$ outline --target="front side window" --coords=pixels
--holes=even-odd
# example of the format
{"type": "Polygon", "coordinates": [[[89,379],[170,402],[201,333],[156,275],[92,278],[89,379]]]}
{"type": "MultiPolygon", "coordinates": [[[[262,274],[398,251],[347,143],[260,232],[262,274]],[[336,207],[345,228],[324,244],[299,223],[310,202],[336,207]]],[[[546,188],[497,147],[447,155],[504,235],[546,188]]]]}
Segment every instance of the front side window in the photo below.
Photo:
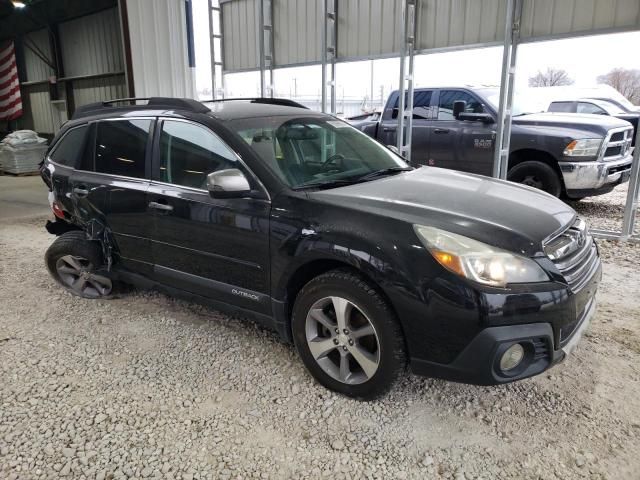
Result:
{"type": "Polygon", "coordinates": [[[260,158],[283,182],[292,187],[300,187],[310,184],[328,183],[338,181],[352,181],[370,173],[388,169],[398,169],[407,168],[406,163],[399,157],[366,135],[342,121],[331,118],[308,116],[304,117],[278,116],[277,117],[244,119],[231,121],[227,124],[238,133],[260,158]]]}
{"type": "Polygon", "coordinates": [[[216,135],[205,127],[185,122],[170,121],[168,120],[163,122],[160,138],[160,180],[167,183],[201,189],[206,189],[207,175],[212,172],[232,168],[238,168],[236,157],[232,150],[216,135]]]}
{"type": "Polygon", "coordinates": [[[441,90],[440,92],[438,106],[438,120],[455,120],[453,113],[453,106],[455,101],[465,101],[466,105],[465,112],[470,113],[486,113],[483,105],[477,98],[466,92],[455,90],[441,90]]]}
{"type": "Polygon", "coordinates": [[[145,161],[146,149],[151,120],[143,119],[139,120],[125,120],[99,121],[96,126],[95,167],[95,172],[139,178],[145,178],[145,161]]]}
{"type": "Polygon", "coordinates": [[[86,135],[88,130],[88,125],[83,125],[69,130],[57,144],[52,152],[49,156],[51,160],[61,165],[72,167],[77,167],[78,162],[84,151],[86,135]]]}
{"type": "Polygon", "coordinates": [[[596,114],[602,115],[606,115],[606,111],[596,105],[592,103],[584,102],[579,102],[577,106],[577,113],[596,114]]]}

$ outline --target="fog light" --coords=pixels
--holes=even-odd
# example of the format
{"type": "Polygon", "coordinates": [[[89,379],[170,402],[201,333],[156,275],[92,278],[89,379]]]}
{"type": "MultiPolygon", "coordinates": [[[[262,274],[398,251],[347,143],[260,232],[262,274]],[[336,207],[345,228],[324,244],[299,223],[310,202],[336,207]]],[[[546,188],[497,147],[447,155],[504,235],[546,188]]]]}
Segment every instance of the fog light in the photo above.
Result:
{"type": "Polygon", "coordinates": [[[521,344],[517,343],[508,348],[504,353],[501,358],[500,363],[500,369],[503,371],[507,371],[511,370],[515,368],[520,364],[524,357],[524,349],[521,344]]]}

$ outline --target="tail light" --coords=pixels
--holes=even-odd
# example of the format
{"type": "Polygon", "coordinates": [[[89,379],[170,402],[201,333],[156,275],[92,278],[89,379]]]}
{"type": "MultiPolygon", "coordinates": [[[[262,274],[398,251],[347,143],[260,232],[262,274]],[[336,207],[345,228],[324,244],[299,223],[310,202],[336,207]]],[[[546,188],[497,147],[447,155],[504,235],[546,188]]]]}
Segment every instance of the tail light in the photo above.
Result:
{"type": "Polygon", "coordinates": [[[53,213],[56,217],[64,220],[65,219],[65,215],[63,211],[57,203],[56,201],[52,201],[51,206],[53,213]]]}

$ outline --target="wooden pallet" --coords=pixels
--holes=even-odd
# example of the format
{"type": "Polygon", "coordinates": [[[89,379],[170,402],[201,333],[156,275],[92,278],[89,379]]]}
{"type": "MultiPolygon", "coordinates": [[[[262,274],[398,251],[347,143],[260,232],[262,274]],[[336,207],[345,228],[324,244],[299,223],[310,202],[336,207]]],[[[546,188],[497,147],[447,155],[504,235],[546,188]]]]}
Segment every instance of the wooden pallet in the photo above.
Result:
{"type": "Polygon", "coordinates": [[[16,173],[5,171],[0,171],[0,175],[10,176],[17,177],[21,177],[36,176],[40,174],[40,172],[38,171],[26,172],[16,173]]]}

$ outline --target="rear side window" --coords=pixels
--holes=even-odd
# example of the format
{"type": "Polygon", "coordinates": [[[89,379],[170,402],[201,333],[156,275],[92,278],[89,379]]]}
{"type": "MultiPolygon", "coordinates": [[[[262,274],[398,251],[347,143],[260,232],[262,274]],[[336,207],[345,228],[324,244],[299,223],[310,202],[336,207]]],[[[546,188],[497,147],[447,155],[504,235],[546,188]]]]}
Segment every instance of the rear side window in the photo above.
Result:
{"type": "Polygon", "coordinates": [[[572,113],[573,111],[573,102],[552,102],[549,107],[549,111],[552,112],[561,112],[572,113]]]}
{"type": "Polygon", "coordinates": [[[455,101],[466,101],[466,107],[465,112],[470,113],[486,113],[483,105],[477,98],[466,92],[454,90],[441,90],[439,97],[438,120],[454,120],[453,111],[453,105],[455,101]]]}
{"type": "Polygon", "coordinates": [[[141,120],[125,120],[103,121],[97,123],[96,128],[95,161],[95,172],[139,178],[145,178],[145,156],[151,120],[143,119],[141,120]]]}
{"type": "Polygon", "coordinates": [[[49,156],[51,160],[58,164],[73,167],[77,167],[80,158],[84,150],[85,142],[88,129],[88,125],[83,125],[69,130],[56,145],[53,151],[49,156]]]}
{"type": "Polygon", "coordinates": [[[238,168],[235,155],[229,147],[216,135],[208,129],[191,123],[166,120],[163,124],[160,139],[160,180],[172,184],[202,189],[206,189],[206,180],[209,173],[230,168],[238,168]]]}

